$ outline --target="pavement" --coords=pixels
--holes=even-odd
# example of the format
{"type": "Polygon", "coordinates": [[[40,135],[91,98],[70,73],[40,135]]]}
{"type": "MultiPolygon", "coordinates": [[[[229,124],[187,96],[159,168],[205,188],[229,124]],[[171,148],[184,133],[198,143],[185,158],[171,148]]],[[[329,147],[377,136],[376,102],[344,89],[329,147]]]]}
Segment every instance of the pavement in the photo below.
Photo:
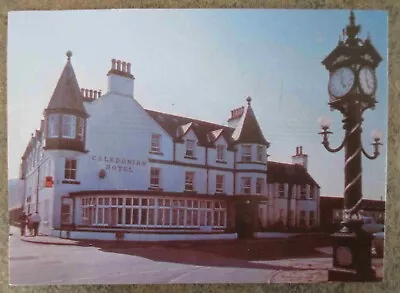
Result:
{"type": "MultiPolygon", "coordinates": [[[[20,236],[18,227],[10,226],[10,235],[17,237],[23,242],[41,245],[49,245],[49,247],[64,246],[95,247],[100,251],[132,255],[146,258],[161,263],[169,262],[185,265],[192,265],[191,259],[194,252],[204,257],[195,259],[196,271],[200,268],[225,267],[237,267],[239,263],[246,262],[246,267],[259,270],[264,269],[270,270],[262,282],[271,283],[315,283],[328,281],[328,271],[332,266],[332,247],[326,245],[326,241],[318,240],[321,247],[313,247],[308,245],[321,236],[309,237],[295,237],[287,239],[275,239],[236,241],[229,240],[217,242],[209,241],[162,243],[150,243],[126,242],[120,243],[113,241],[80,241],[55,237],[46,235],[32,236],[20,236]],[[166,251],[175,251],[174,256],[164,253],[166,251]],[[179,262],[175,256],[179,254],[179,262]],[[300,240],[304,245],[299,245],[300,240]]],[[[378,278],[383,279],[383,262],[381,258],[374,257],[373,262],[378,278]]],[[[210,282],[220,282],[217,275],[213,276],[207,274],[203,277],[210,282]]],[[[186,279],[191,280],[187,275],[176,280],[185,283],[186,279]]],[[[258,281],[255,274],[254,282],[258,281]]]]}

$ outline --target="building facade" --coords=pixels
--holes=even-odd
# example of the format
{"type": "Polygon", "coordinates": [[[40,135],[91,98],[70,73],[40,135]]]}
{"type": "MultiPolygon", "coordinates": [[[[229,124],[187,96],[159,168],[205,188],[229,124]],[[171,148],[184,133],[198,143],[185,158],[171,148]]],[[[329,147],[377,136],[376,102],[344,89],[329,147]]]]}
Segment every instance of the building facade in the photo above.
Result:
{"type": "MultiPolygon", "coordinates": [[[[24,182],[25,212],[39,211],[42,219],[40,231],[54,235],[66,235],[71,238],[128,239],[189,239],[189,234],[195,239],[224,238],[250,235],[264,226],[271,225],[282,218],[276,210],[285,205],[280,194],[282,186],[285,196],[291,195],[290,206],[301,207],[294,210],[293,225],[303,224],[303,210],[308,212],[315,207],[308,202],[316,202],[319,197],[319,186],[312,180],[293,180],[285,182],[270,173],[283,164],[268,162],[267,149],[269,145],[262,132],[251,105],[251,98],[247,97],[245,106],[233,110],[226,126],[180,116],[144,109],[134,96],[134,77],[129,63],[113,59],[108,74],[108,88],[106,93],[80,88],[71,63],[71,52],[67,52],[68,59],[47,107],[39,130],[33,134],[22,158],[20,179],[24,182]],[[310,200],[304,205],[302,195],[304,190],[310,200]]],[[[293,159],[294,175],[306,173],[307,156],[296,154],[293,159]]],[[[314,219],[313,225],[317,224],[317,214],[314,219]]]]}

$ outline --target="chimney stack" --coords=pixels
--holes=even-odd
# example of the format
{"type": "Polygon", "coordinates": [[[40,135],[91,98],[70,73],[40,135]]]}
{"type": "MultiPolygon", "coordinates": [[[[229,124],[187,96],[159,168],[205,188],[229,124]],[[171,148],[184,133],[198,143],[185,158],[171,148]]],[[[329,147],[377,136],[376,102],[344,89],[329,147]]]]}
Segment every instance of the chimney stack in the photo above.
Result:
{"type": "Polygon", "coordinates": [[[301,146],[297,146],[296,149],[296,154],[292,156],[292,163],[295,165],[300,165],[304,167],[307,171],[308,161],[308,155],[303,153],[303,147],[301,146]]]}
{"type": "Polygon", "coordinates": [[[127,62],[116,59],[112,59],[111,68],[108,73],[108,93],[113,93],[118,95],[127,96],[133,97],[134,81],[134,77],[131,72],[131,64],[127,62]]]}

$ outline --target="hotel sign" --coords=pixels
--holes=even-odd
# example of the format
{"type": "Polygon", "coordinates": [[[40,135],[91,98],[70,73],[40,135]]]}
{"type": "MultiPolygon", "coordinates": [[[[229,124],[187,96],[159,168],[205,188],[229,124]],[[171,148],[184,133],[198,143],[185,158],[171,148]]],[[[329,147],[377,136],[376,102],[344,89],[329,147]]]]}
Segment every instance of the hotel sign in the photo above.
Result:
{"type": "Polygon", "coordinates": [[[132,173],[134,168],[144,167],[149,163],[145,160],[130,159],[121,157],[102,156],[100,155],[93,155],[92,158],[93,161],[101,162],[105,164],[105,170],[115,171],[120,172],[130,172],[132,173]]]}

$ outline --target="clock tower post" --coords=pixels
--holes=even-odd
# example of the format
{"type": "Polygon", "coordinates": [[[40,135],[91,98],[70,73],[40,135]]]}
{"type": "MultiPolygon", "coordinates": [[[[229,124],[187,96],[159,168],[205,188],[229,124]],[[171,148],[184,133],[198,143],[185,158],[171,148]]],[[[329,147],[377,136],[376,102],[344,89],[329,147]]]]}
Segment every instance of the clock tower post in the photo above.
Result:
{"type": "Polygon", "coordinates": [[[333,245],[333,267],[329,272],[329,280],[336,281],[371,281],[375,279],[375,274],[371,264],[371,252],[372,236],[362,229],[363,219],[359,212],[362,196],[362,153],[371,160],[379,156],[380,137],[374,136],[374,155],[369,155],[363,148],[361,139],[363,112],[369,109],[375,109],[377,80],[375,73],[376,68],[383,59],[373,45],[369,37],[363,40],[358,37],[361,29],[361,25],[356,25],[354,12],[351,11],[348,24],[336,47],[322,62],[329,73],[328,91],[329,95],[329,105],[331,109],[339,111],[343,116],[343,128],[345,132],[345,136],[341,144],[336,148],[331,148],[328,138],[332,133],[326,120],[322,119],[321,124],[323,139],[322,143],[329,152],[338,152],[344,148],[345,156],[345,163],[344,205],[342,227],[340,231],[332,235],[333,245]]]}

